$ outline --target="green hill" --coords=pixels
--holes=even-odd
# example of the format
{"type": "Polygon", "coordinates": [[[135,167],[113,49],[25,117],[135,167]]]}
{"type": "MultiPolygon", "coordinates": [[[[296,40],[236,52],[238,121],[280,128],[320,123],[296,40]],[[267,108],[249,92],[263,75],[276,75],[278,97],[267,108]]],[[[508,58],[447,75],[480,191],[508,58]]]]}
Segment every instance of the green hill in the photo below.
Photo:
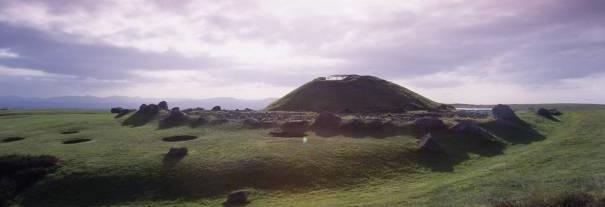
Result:
{"type": "Polygon", "coordinates": [[[272,111],[311,111],[320,112],[324,111],[337,112],[348,110],[355,112],[398,112],[412,110],[437,110],[441,105],[412,91],[391,82],[372,76],[345,75],[343,76],[333,76],[326,78],[318,78],[305,84],[278,100],[269,105],[265,110],[272,111]]]}
{"type": "Polygon", "coordinates": [[[445,146],[446,154],[424,154],[417,151],[415,134],[411,131],[380,139],[369,137],[355,138],[339,136],[323,138],[310,133],[306,145],[301,140],[269,137],[267,129],[248,129],[236,124],[192,128],[188,126],[157,130],[157,121],[138,127],[125,127],[109,113],[74,111],[0,111],[0,137],[23,137],[23,140],[0,143],[0,155],[50,155],[58,157],[61,168],[16,198],[24,206],[221,206],[227,191],[244,188],[253,189],[252,202],[246,206],[486,206],[505,200],[551,199],[561,193],[582,191],[597,196],[605,193],[605,154],[601,153],[605,145],[605,110],[579,110],[565,113],[557,122],[527,112],[518,114],[528,125],[519,131],[491,121],[482,122],[483,126],[498,137],[497,142],[482,142],[471,136],[458,136],[436,133],[439,142],[445,146]],[[163,159],[169,148],[175,146],[188,147],[189,155],[178,161],[163,159]],[[183,142],[164,142],[162,138],[175,135],[193,135],[199,138],[183,142]],[[92,141],[74,144],[63,144],[63,140],[84,138],[92,141]],[[71,134],[61,134],[66,131],[78,131],[71,134]]]}

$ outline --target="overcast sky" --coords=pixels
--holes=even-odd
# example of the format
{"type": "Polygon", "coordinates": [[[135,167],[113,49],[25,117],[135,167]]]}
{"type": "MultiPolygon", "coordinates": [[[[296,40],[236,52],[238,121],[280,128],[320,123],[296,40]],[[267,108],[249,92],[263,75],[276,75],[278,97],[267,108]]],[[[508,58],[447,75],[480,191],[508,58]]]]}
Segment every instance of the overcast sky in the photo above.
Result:
{"type": "Polygon", "coordinates": [[[183,1],[161,0],[146,1],[140,0],[91,1],[85,0],[1,0],[0,5],[0,95],[12,95],[42,97],[67,95],[126,96],[180,98],[232,97],[250,99],[280,97],[300,85],[317,77],[335,74],[364,74],[378,76],[416,91],[434,100],[449,103],[503,103],[582,102],[605,103],[605,0],[509,0],[503,1],[471,0],[367,0],[300,0],[249,0],[183,1]]]}

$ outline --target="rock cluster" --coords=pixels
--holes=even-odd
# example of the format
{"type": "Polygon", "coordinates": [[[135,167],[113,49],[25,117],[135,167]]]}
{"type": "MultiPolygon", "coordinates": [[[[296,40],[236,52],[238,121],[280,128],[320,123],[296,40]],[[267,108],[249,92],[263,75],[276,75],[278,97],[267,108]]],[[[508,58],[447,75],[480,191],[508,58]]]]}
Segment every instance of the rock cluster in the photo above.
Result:
{"type": "Polygon", "coordinates": [[[162,120],[162,123],[165,124],[169,125],[172,124],[177,124],[185,122],[190,118],[184,114],[186,113],[181,112],[179,107],[175,107],[173,108],[172,108],[169,114],[169,116],[162,120]]]}
{"type": "Polygon", "coordinates": [[[158,103],[158,107],[162,110],[167,110],[169,109],[168,105],[166,101],[162,101],[158,103]]]}
{"type": "Polygon", "coordinates": [[[137,112],[137,113],[148,114],[155,114],[159,113],[160,109],[158,105],[154,104],[148,104],[150,105],[144,104],[142,104],[137,112]]]}

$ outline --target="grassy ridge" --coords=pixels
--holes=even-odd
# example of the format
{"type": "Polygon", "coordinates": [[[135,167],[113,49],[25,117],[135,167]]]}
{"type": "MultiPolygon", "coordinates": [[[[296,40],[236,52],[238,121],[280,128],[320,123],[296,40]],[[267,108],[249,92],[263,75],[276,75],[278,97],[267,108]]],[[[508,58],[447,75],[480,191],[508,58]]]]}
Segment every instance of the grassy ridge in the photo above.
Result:
{"type": "MultiPolygon", "coordinates": [[[[415,150],[415,138],[407,134],[381,139],[367,138],[355,139],[344,137],[321,138],[310,135],[308,145],[297,139],[270,138],[266,136],[267,131],[242,129],[239,125],[193,128],[186,127],[157,130],[154,124],[137,127],[123,127],[109,114],[102,113],[38,115],[34,114],[7,116],[0,116],[0,135],[27,137],[23,141],[0,144],[0,154],[50,154],[62,159],[62,166],[56,175],[27,192],[23,201],[27,206],[72,205],[163,205],[217,206],[224,200],[222,192],[243,187],[255,188],[254,200],[249,206],[462,206],[487,205],[498,200],[519,199],[542,194],[546,197],[561,192],[580,189],[593,193],[602,193],[605,164],[601,164],[603,145],[605,110],[567,113],[562,117],[562,122],[554,122],[528,113],[520,115],[529,124],[532,131],[519,133],[498,133],[504,146],[480,145],[475,148],[465,148],[465,143],[472,141],[462,137],[440,140],[448,143],[449,157],[421,157],[415,150]],[[163,162],[163,155],[174,145],[189,147],[190,155],[176,163],[163,162]],[[198,139],[181,143],[161,142],[162,137],[179,134],[197,135],[198,139]],[[70,145],[61,145],[61,140],[75,137],[91,138],[92,142],[70,145]],[[79,133],[67,135],[59,134],[64,129],[78,129],[79,133]],[[478,150],[486,146],[491,148],[485,151],[478,150]]],[[[492,131],[507,130],[486,124],[492,131]]]]}

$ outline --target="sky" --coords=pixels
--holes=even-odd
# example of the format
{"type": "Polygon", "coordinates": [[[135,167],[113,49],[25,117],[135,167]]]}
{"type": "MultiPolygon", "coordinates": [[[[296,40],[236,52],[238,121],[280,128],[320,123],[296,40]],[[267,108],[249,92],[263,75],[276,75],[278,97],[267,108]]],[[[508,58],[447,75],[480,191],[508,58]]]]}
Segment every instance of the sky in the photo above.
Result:
{"type": "Polygon", "coordinates": [[[106,96],[129,96],[159,98],[193,98],[232,97],[246,99],[278,98],[299,86],[317,77],[339,74],[372,75],[394,82],[439,102],[487,104],[500,103],[605,103],[605,0],[509,0],[505,1],[469,0],[237,0],[180,1],[164,0],[1,0],[0,5],[0,96],[48,97],[81,95],[106,96]]]}

